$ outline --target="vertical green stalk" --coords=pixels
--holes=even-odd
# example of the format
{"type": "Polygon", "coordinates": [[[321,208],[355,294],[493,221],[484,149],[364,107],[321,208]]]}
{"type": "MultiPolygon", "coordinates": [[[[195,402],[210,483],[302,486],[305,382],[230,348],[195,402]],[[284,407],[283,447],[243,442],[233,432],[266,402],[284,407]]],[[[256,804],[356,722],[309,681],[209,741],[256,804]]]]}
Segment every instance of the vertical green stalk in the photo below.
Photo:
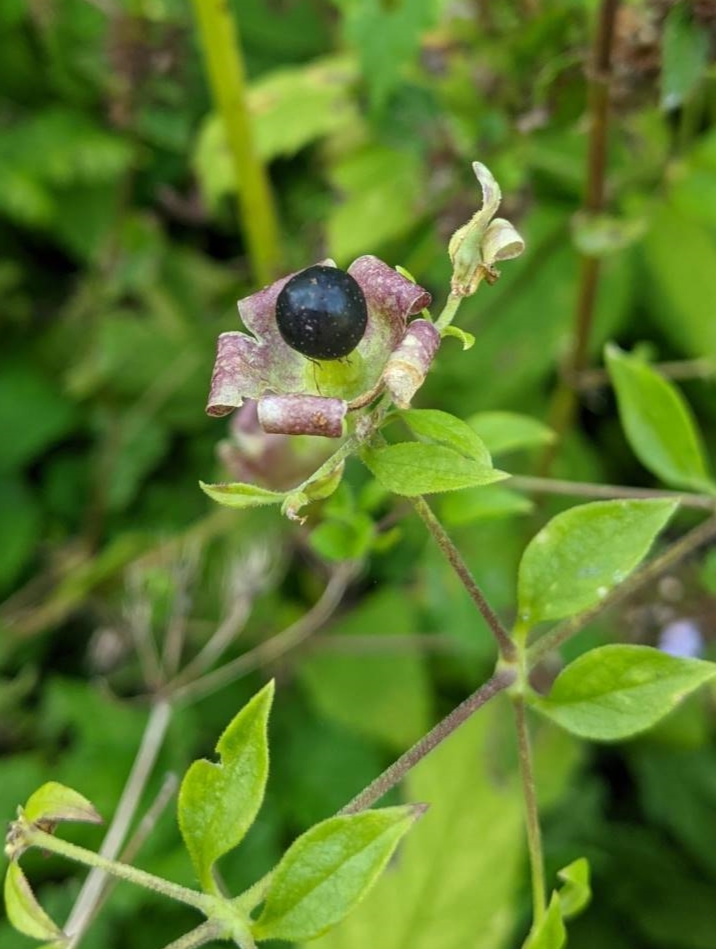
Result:
{"type": "Polygon", "coordinates": [[[546,893],[544,863],[531,748],[525,710],[525,703],[522,695],[517,695],[512,698],[517,732],[519,757],[524,799],[527,837],[531,874],[533,909],[533,921],[536,926],[543,918],[546,910],[546,893]]]}
{"type": "Polygon", "coordinates": [[[246,77],[237,24],[232,16],[228,0],[193,0],[205,60],[213,98],[223,121],[234,166],[238,193],[239,216],[246,239],[254,277],[258,283],[266,284],[276,276],[281,260],[278,225],[268,176],[256,150],[248,105],[246,77]]]}

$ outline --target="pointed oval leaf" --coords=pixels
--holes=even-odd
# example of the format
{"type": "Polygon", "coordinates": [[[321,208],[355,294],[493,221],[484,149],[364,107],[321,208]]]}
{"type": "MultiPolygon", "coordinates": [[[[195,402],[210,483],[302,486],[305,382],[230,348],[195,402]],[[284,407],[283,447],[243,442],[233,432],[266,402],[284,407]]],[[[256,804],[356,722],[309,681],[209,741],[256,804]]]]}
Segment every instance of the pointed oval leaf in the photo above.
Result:
{"type": "Polygon", "coordinates": [[[90,801],[76,791],[57,782],[47,782],[34,792],[28,800],[24,808],[24,817],[31,823],[44,822],[55,823],[63,821],[70,821],[94,823],[102,823],[102,819],[90,801]]]}
{"type": "Polygon", "coordinates": [[[646,555],[654,539],[673,513],[679,502],[648,499],[644,500],[619,500],[589,503],[565,511],[553,518],[529,543],[520,563],[518,581],[519,616],[526,625],[533,625],[541,621],[569,616],[586,609],[603,599],[612,588],[624,580],[646,555]]]}
{"type": "Polygon", "coordinates": [[[63,933],[42,908],[37,901],[27,879],[17,862],[11,862],[6,873],[4,889],[4,897],[6,913],[9,921],[16,930],[32,938],[43,940],[57,941],[63,938],[63,933]]]}
{"type": "Polygon", "coordinates": [[[625,434],[634,453],[645,467],[667,484],[674,487],[716,493],[716,487],[708,472],[700,434],[689,405],[675,386],[648,365],[636,357],[624,353],[616,346],[611,345],[606,348],[607,367],[616,392],[620,418],[625,434]]]}
{"type": "Polygon", "coordinates": [[[491,455],[482,440],[468,424],[450,413],[431,409],[411,409],[400,412],[400,416],[414,433],[435,443],[448,446],[464,456],[475,460],[488,467],[492,467],[491,455]]]}
{"type": "Polygon", "coordinates": [[[237,714],[219,739],[216,748],[221,758],[220,765],[204,760],[195,761],[186,772],[179,792],[178,815],[181,832],[201,884],[206,891],[212,892],[215,887],[212,871],[214,862],[239,844],[254,820],[263,800],[268,772],[268,752],[267,725],[275,687],[272,680],[237,714]]]}
{"type": "Polygon", "coordinates": [[[211,499],[224,506],[236,509],[240,509],[282,503],[287,496],[285,492],[275,492],[255,485],[242,483],[208,484],[200,481],[199,484],[201,488],[211,499]]]}
{"type": "Polygon", "coordinates": [[[562,916],[558,893],[553,892],[547,912],[539,923],[534,926],[522,948],[525,949],[561,949],[566,945],[567,935],[562,916]]]}
{"type": "Polygon", "coordinates": [[[467,421],[485,443],[492,454],[498,454],[521,449],[538,447],[553,442],[556,434],[550,428],[540,421],[529,416],[507,411],[485,411],[471,416],[467,421]]]}
{"type": "Polygon", "coordinates": [[[584,738],[600,741],[613,741],[629,737],[656,724],[685,697],[716,675],[716,663],[695,659],[678,658],[650,647],[631,645],[607,645],[588,652],[566,667],[557,678],[548,697],[535,700],[534,704],[537,709],[571,733],[584,738]]]}
{"type": "Polygon", "coordinates": [[[407,442],[374,449],[365,449],[361,454],[362,460],[384,488],[399,495],[411,497],[422,494],[454,490],[488,484],[510,477],[491,466],[466,457],[451,448],[442,445],[407,442]]]}
{"type": "Polygon", "coordinates": [[[423,810],[421,806],[409,805],[331,818],[315,826],[295,841],[283,857],[274,874],[262,914],[252,929],[256,939],[284,939],[298,941],[313,939],[325,932],[345,917],[367,893],[385,866],[400,840],[423,810]]]}
{"type": "Polygon", "coordinates": [[[569,919],[580,913],[589,903],[591,899],[590,872],[589,864],[586,858],[579,858],[557,872],[558,878],[563,881],[563,885],[558,892],[563,919],[569,919]]]}

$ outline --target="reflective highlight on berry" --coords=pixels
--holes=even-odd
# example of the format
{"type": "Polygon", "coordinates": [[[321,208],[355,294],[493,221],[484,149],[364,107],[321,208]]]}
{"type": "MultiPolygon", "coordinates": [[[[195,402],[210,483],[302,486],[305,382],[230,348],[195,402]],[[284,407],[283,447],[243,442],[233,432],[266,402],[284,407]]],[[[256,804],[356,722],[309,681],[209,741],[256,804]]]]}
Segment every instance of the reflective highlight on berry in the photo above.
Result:
{"type": "Polygon", "coordinates": [[[348,273],[334,267],[315,265],[297,274],[286,283],[279,294],[276,306],[276,318],[278,329],[287,345],[308,358],[323,360],[336,360],[348,355],[356,348],[364,336],[368,317],[365,296],[357,281],[348,273]]]}

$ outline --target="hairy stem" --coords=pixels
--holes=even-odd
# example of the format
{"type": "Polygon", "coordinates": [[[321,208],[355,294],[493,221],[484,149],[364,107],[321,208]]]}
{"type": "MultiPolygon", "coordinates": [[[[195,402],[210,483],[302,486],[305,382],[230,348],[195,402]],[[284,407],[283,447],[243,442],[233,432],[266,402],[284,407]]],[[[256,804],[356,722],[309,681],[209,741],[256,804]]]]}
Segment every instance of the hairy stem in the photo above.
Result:
{"type": "MultiPolygon", "coordinates": [[[[612,50],[619,0],[602,0],[599,10],[597,27],[594,38],[588,82],[589,120],[590,124],[585,191],[582,206],[583,213],[591,215],[597,214],[604,208],[604,200],[608,133],[610,85],[612,65],[612,50]]],[[[546,450],[539,466],[540,474],[548,474],[560,442],[573,421],[577,405],[574,381],[580,371],[585,368],[594,317],[601,263],[597,257],[582,255],[574,317],[572,343],[553,400],[550,424],[558,437],[546,450]]]]}
{"type": "Polygon", "coordinates": [[[497,643],[501,656],[506,660],[513,660],[516,655],[515,646],[499,618],[487,601],[457,548],[423,497],[409,499],[453,569],[489,627],[497,643]]]}
{"type": "Polygon", "coordinates": [[[95,853],[33,827],[27,830],[27,844],[91,867],[95,867],[122,880],[141,886],[193,907],[203,912],[209,912],[216,899],[207,895],[172,882],[121,862],[106,859],[95,853]]]}
{"type": "Polygon", "coordinates": [[[407,773],[465,722],[480,708],[515,681],[515,671],[505,669],[498,672],[469,696],[402,755],[369,785],[340,810],[339,814],[350,814],[357,813],[368,808],[404,779],[407,773]]]}
{"type": "Polygon", "coordinates": [[[522,783],[528,848],[531,873],[533,912],[534,923],[538,924],[544,917],[546,905],[546,893],[544,863],[532,755],[524,698],[519,694],[512,698],[517,733],[520,768],[522,783]]]}
{"type": "Polygon", "coordinates": [[[435,323],[436,328],[442,333],[451,324],[464,297],[454,293],[450,293],[443,309],[435,323]]]}
{"type": "Polygon", "coordinates": [[[220,929],[214,921],[207,921],[166,946],[164,949],[195,949],[217,939],[220,935],[220,929]]]}
{"type": "Polygon", "coordinates": [[[716,515],[703,522],[669,547],[662,555],[656,558],[616,587],[601,601],[592,608],[565,621],[546,633],[533,644],[528,652],[528,665],[531,669],[553,651],[569,640],[608,608],[626,599],[639,588],[655,579],[705,543],[716,538],[716,515]]]}
{"type": "MultiPolygon", "coordinates": [[[[152,706],[138,751],[111,823],[99,851],[100,858],[111,861],[117,857],[137,810],[138,805],[163,743],[171,716],[171,708],[167,702],[159,701],[152,706]]],[[[75,949],[94,915],[106,882],[106,872],[100,867],[94,867],[88,875],[67,920],[65,931],[70,938],[67,949],[75,949]]]]}
{"type": "Polygon", "coordinates": [[[716,508],[716,500],[712,497],[705,495],[605,484],[601,484],[515,475],[509,481],[510,486],[529,493],[540,493],[603,499],[630,498],[639,499],[665,499],[678,500],[682,506],[710,510],[716,508]]]}
{"type": "Polygon", "coordinates": [[[278,226],[273,198],[267,173],[257,153],[248,104],[248,91],[237,23],[232,16],[230,5],[224,0],[193,0],[201,41],[214,100],[223,121],[234,166],[239,203],[239,213],[255,278],[259,284],[269,283],[277,273],[281,258],[278,226]]]}

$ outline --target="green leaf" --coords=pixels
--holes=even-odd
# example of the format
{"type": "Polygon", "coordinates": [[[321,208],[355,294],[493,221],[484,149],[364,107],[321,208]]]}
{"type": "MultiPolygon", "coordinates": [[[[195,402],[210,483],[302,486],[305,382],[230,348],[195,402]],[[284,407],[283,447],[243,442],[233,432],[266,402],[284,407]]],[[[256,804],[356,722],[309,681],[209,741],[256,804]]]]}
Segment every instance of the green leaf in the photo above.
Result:
{"type": "Polygon", "coordinates": [[[329,560],[339,561],[360,559],[368,553],[375,535],[375,530],[373,522],[367,515],[356,514],[349,519],[333,520],[327,520],[317,526],[309,536],[309,542],[312,548],[321,556],[329,560]]]}
{"type": "Polygon", "coordinates": [[[530,513],[534,507],[533,503],[527,498],[501,485],[492,485],[483,487],[468,489],[446,496],[440,503],[440,510],[444,523],[448,526],[459,526],[477,521],[508,517],[513,515],[530,513]]]}
{"type": "Polygon", "coordinates": [[[555,436],[550,428],[532,417],[511,412],[500,411],[478,412],[466,421],[478,434],[493,455],[521,449],[538,447],[551,443],[555,436]]]}
{"type": "Polygon", "coordinates": [[[102,819],[90,801],[73,789],[57,782],[52,781],[44,784],[31,795],[24,808],[24,816],[31,824],[39,821],[53,823],[64,821],[71,821],[95,823],[102,823],[102,819]]]}
{"type": "Polygon", "coordinates": [[[467,458],[472,459],[488,467],[492,467],[491,455],[482,440],[468,424],[455,416],[443,411],[430,409],[410,409],[398,413],[413,433],[434,443],[448,446],[467,458]]]}
{"type": "Polygon", "coordinates": [[[688,3],[680,2],[670,9],[665,21],[662,45],[661,102],[663,108],[671,110],[681,106],[690,95],[704,75],[708,65],[710,44],[708,33],[694,21],[692,12],[688,3]]]}
{"type": "Polygon", "coordinates": [[[261,916],[252,928],[256,939],[310,940],[324,933],[343,919],[364,897],[386,865],[401,838],[424,811],[419,805],[408,805],[331,818],[316,825],[296,840],[285,854],[274,873],[261,916]]]}
{"type": "Polygon", "coordinates": [[[518,577],[519,618],[528,625],[569,616],[586,609],[603,599],[613,587],[621,583],[646,555],[654,539],[670,518],[679,503],[673,501],[645,499],[641,500],[619,500],[589,503],[565,511],[553,518],[529,543],[521,560],[518,577]]]}
{"type": "Polygon", "coordinates": [[[74,413],[72,405],[66,401],[60,391],[28,363],[18,360],[10,364],[3,365],[0,375],[0,429],[3,433],[3,449],[0,461],[0,471],[16,469],[30,462],[51,445],[67,434],[73,423],[74,413]]]}
{"type": "Polygon", "coordinates": [[[474,335],[454,325],[450,325],[442,331],[442,335],[457,338],[462,344],[463,351],[471,349],[474,345],[476,340],[474,335]]]}
{"type": "Polygon", "coordinates": [[[287,493],[268,490],[255,485],[243,483],[207,484],[200,481],[199,484],[201,488],[211,499],[224,506],[236,509],[241,509],[281,503],[286,499],[287,493]]]}
{"type": "Polygon", "coordinates": [[[221,758],[220,765],[204,760],[195,761],[186,772],[179,792],[178,811],[180,829],[202,887],[211,893],[216,887],[212,871],[214,862],[239,844],[256,817],[263,799],[268,772],[267,724],[275,687],[272,680],[237,714],[219,739],[216,748],[221,758]]]}
{"type": "Polygon", "coordinates": [[[576,916],[589,904],[591,898],[590,877],[590,871],[589,864],[586,858],[579,858],[557,872],[558,878],[564,882],[558,893],[561,909],[562,918],[567,919],[576,916]]]}
{"type": "Polygon", "coordinates": [[[461,454],[446,446],[415,443],[402,443],[374,449],[364,449],[361,458],[383,487],[399,495],[408,497],[426,493],[445,491],[488,484],[508,478],[507,474],[461,454]]]}
{"type": "Polygon", "coordinates": [[[559,897],[557,893],[553,892],[547,912],[539,924],[534,926],[523,946],[523,949],[559,949],[566,945],[567,937],[562,916],[559,897]]]}
{"type": "Polygon", "coordinates": [[[575,735],[592,740],[611,741],[627,738],[656,724],[685,697],[716,675],[716,664],[701,660],[677,658],[650,647],[630,645],[607,645],[587,652],[565,668],[556,679],[548,697],[535,700],[534,705],[538,710],[575,735]]]}
{"type": "Polygon", "coordinates": [[[606,349],[607,366],[616,391],[621,422],[630,445],[642,464],[669,485],[700,491],[716,492],[716,486],[709,476],[699,431],[688,405],[676,387],[652,368],[637,358],[624,353],[615,346],[609,345],[606,349]]]}
{"type": "Polygon", "coordinates": [[[34,939],[56,941],[63,939],[63,933],[37,902],[30,886],[19,864],[13,861],[9,865],[5,878],[4,891],[5,911],[10,922],[16,930],[34,939]]]}
{"type": "Polygon", "coordinates": [[[14,475],[0,476],[0,588],[12,584],[29,560],[37,551],[37,545],[42,534],[42,517],[37,502],[37,492],[32,491],[21,477],[14,475]]]}

